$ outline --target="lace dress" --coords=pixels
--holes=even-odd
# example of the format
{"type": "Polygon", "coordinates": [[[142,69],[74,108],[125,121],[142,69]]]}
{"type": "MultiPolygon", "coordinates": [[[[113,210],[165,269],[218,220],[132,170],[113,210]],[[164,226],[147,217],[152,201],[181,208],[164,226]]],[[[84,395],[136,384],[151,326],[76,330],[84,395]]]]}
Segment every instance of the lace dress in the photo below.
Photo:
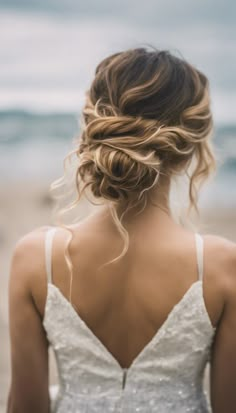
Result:
{"type": "Polygon", "coordinates": [[[161,327],[150,341],[135,359],[129,368],[122,368],[118,362],[87,325],[80,317],[70,303],[52,282],[51,267],[51,251],[53,236],[57,228],[53,227],[47,231],[45,241],[46,265],[48,280],[48,289],[43,323],[50,343],[55,353],[59,377],[59,390],[52,411],[58,413],[167,413],[171,412],[180,413],[190,412],[199,413],[207,413],[211,412],[209,400],[203,389],[203,376],[206,364],[210,360],[211,346],[215,330],[210,321],[205,305],[202,286],[203,266],[203,239],[199,234],[195,233],[199,279],[191,285],[183,297],[174,307],[161,327]]]}

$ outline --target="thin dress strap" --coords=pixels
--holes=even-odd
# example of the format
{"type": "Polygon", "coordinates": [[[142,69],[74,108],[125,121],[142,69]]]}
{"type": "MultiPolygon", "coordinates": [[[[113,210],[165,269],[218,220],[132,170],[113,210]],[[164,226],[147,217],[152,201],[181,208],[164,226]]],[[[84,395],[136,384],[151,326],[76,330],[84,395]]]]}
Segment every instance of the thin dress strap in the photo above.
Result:
{"type": "Polygon", "coordinates": [[[47,230],[45,237],[45,255],[46,271],[48,283],[52,283],[52,245],[53,237],[56,231],[56,228],[54,227],[47,230]]]}
{"type": "Polygon", "coordinates": [[[196,249],[197,258],[198,276],[199,280],[201,280],[202,282],[203,276],[203,238],[199,233],[195,233],[196,249]]]}

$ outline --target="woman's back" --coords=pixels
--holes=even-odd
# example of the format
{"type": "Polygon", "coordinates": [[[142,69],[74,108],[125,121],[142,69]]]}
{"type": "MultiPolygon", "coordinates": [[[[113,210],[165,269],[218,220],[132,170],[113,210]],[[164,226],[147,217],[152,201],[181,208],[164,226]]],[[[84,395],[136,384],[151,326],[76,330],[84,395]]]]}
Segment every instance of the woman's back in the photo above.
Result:
{"type": "MultiPolygon", "coordinates": [[[[85,406],[89,411],[121,411],[166,412],[174,406],[177,412],[190,411],[208,412],[208,408],[202,386],[202,380],[205,366],[210,356],[211,345],[215,330],[207,311],[203,295],[203,238],[176,225],[166,216],[159,212],[159,216],[154,224],[141,229],[136,227],[131,240],[129,254],[123,258],[121,263],[104,267],[98,272],[98,267],[111,258],[111,254],[117,253],[118,239],[106,219],[96,216],[74,229],[74,240],[70,249],[71,260],[74,266],[74,274],[72,294],[73,309],[68,300],[68,292],[69,280],[65,273],[61,259],[60,244],[65,235],[53,228],[46,233],[46,249],[47,273],[49,282],[44,319],[44,325],[51,343],[56,353],[61,382],[57,411],[64,412],[71,405],[85,412],[85,406]],[[50,265],[51,245],[55,246],[50,265]]],[[[211,308],[213,318],[216,317],[214,304],[211,308]]]]}
{"type": "MultiPolygon", "coordinates": [[[[149,224],[147,218],[143,217],[143,226],[140,218],[129,226],[132,232],[131,225],[135,226],[130,242],[129,251],[118,263],[102,266],[117,255],[122,247],[122,242],[113,225],[111,220],[104,218],[104,214],[94,216],[75,228],[69,252],[73,267],[73,274],[72,303],[81,316],[96,334],[106,345],[123,367],[128,367],[134,358],[162,325],[171,309],[178,303],[193,283],[197,281],[199,276],[198,271],[196,241],[193,233],[175,225],[169,217],[159,211],[154,222],[149,224]]],[[[54,243],[52,266],[53,270],[53,282],[69,301],[70,276],[64,256],[64,250],[68,233],[58,228],[54,243]]],[[[216,304],[212,302],[211,295],[217,295],[216,291],[211,292],[212,288],[208,288],[208,295],[212,305],[208,310],[213,324],[217,323],[217,317],[221,309],[221,301],[219,296],[213,297],[216,304]]],[[[43,300],[42,301],[41,311],[43,315],[43,300]]]]}

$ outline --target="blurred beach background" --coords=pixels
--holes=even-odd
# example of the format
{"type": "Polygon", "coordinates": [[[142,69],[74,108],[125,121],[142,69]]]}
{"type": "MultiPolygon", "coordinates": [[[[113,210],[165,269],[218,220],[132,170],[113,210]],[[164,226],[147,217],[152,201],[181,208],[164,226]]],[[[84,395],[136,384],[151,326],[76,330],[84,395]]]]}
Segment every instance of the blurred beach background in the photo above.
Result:
{"type": "MultiPolygon", "coordinates": [[[[200,0],[193,2],[186,0],[172,1],[166,0],[139,2],[132,0],[121,0],[114,2],[107,0],[88,0],[84,1],[68,0],[0,0],[0,260],[1,264],[0,293],[0,413],[4,412],[10,377],[7,288],[11,256],[16,241],[23,235],[37,227],[53,224],[52,203],[49,191],[49,184],[63,174],[63,159],[72,147],[72,140],[79,132],[79,119],[85,91],[92,79],[95,67],[101,59],[111,53],[131,47],[137,47],[149,44],[162,49],[167,49],[184,57],[207,75],[210,82],[212,106],[215,124],[214,138],[219,167],[216,176],[206,187],[200,198],[200,206],[204,231],[215,233],[236,241],[236,191],[235,187],[236,169],[236,120],[235,116],[236,100],[236,2],[232,0],[200,0]]],[[[86,203],[81,205],[85,214],[89,211],[86,203]]]]}

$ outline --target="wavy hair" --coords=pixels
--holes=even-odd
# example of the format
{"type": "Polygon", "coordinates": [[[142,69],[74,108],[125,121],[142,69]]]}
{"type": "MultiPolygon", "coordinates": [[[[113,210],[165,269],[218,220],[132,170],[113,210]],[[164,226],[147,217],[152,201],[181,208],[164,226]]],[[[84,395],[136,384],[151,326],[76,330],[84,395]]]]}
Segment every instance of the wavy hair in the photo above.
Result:
{"type": "MultiPolygon", "coordinates": [[[[200,71],[185,60],[176,56],[165,50],[137,48],[114,54],[106,58],[97,66],[92,84],[86,94],[86,100],[82,113],[82,123],[80,136],[74,140],[75,147],[64,159],[64,173],[67,161],[75,154],[77,162],[74,175],[77,197],[69,206],[59,211],[58,217],[75,207],[84,193],[107,203],[118,230],[124,240],[124,247],[120,255],[110,262],[116,261],[128,251],[129,236],[123,222],[124,217],[128,210],[137,207],[141,211],[150,200],[153,192],[158,190],[164,177],[170,179],[183,171],[189,179],[189,212],[192,207],[198,212],[197,201],[200,186],[215,168],[215,161],[210,137],[213,130],[212,114],[210,108],[209,85],[207,77],[200,71]]],[[[71,236],[67,244],[66,255],[67,262],[72,272],[68,249],[72,235],[71,229],[60,222],[58,223],[71,232],[71,236]]],[[[64,177],[51,183],[51,190],[55,190],[64,184],[64,177]]]]}

